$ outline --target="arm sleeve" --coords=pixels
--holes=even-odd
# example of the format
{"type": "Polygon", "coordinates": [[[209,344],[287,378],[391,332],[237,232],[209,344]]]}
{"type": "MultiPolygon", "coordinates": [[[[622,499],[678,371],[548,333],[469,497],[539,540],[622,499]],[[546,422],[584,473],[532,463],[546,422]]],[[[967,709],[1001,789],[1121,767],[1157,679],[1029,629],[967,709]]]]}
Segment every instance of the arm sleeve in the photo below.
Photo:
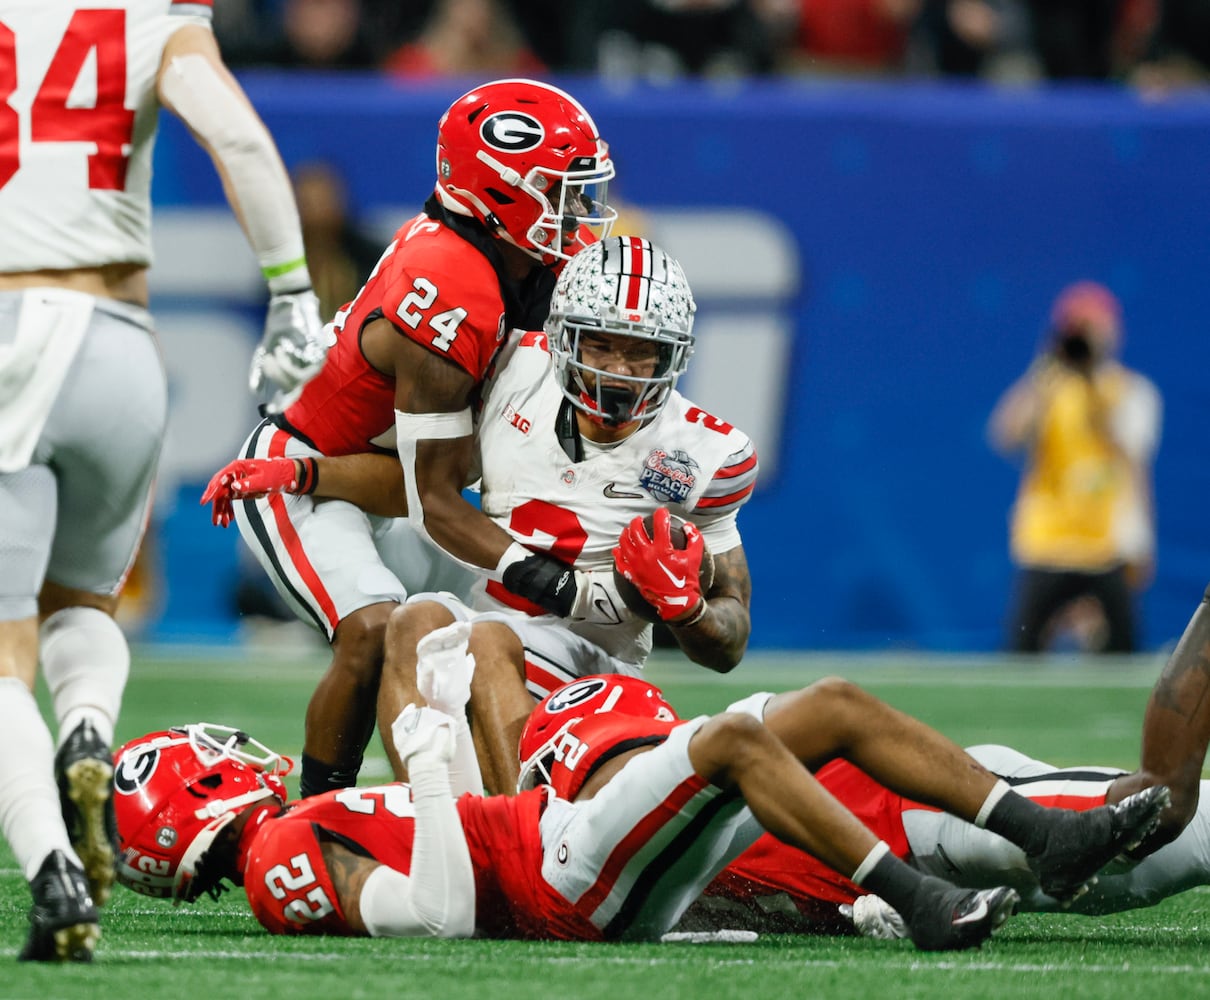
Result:
{"type": "Polygon", "coordinates": [[[295,291],[310,287],[298,212],[290,180],[271,135],[233,78],[201,51],[184,51],[172,57],[160,72],[159,90],[167,106],[187,125],[210,154],[224,180],[224,188],[273,293],[295,291]]]}
{"type": "Polygon", "coordinates": [[[453,757],[448,767],[451,790],[455,798],[467,793],[480,795],[484,793],[481,771],[467,719],[464,713],[455,719],[455,745],[453,757]]]}
{"type": "Polygon", "coordinates": [[[450,794],[445,762],[423,752],[409,759],[409,771],[414,786],[415,826],[410,875],[382,865],[367,878],[359,900],[362,919],[372,937],[433,937],[456,938],[471,937],[475,926],[475,880],[467,844],[454,798],[450,794]]]}

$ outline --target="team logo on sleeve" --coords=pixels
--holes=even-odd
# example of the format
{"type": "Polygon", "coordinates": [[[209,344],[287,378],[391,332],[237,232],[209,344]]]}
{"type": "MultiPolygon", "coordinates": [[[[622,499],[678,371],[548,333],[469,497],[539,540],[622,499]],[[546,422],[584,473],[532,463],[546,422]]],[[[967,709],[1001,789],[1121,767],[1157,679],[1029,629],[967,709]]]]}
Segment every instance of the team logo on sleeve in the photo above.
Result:
{"type": "Polygon", "coordinates": [[[639,485],[658,500],[667,503],[676,502],[685,504],[697,481],[698,464],[683,450],[664,451],[656,448],[646,458],[640,478],[639,485]]]}

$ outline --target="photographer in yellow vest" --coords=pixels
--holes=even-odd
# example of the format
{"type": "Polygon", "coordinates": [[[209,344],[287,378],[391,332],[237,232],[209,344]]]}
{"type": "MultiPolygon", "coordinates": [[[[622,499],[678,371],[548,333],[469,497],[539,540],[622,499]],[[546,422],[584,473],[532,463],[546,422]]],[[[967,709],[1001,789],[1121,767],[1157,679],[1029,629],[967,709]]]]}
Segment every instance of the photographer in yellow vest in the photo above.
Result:
{"type": "Polygon", "coordinates": [[[1010,651],[1039,653],[1054,644],[1065,631],[1073,633],[1081,648],[1096,652],[1132,652],[1137,646],[1136,592],[1150,583],[1154,566],[1154,519],[1150,465],[1159,442],[1162,404],[1154,383],[1117,361],[1122,339],[1121,307],[1115,296],[1101,284],[1083,280],[1064,289],[1052,308],[1050,330],[1040,355],[998,401],[989,423],[990,442],[1002,454],[1023,456],[1024,466],[1011,518],[1011,554],[1019,570],[1007,641],[1010,651]]]}

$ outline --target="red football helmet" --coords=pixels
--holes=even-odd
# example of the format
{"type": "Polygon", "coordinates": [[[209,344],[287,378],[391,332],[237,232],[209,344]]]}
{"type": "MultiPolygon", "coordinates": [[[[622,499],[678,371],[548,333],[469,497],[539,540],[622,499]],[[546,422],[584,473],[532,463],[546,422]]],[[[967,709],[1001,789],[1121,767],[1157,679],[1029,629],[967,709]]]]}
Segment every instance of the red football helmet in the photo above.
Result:
{"type": "Polygon", "coordinates": [[[210,888],[197,877],[203,857],[218,835],[246,806],[270,797],[284,803],[288,796],[282,778],[292,769],[293,763],[236,729],[200,722],[146,735],[126,744],[115,754],[114,801],[120,851],[116,876],[119,882],[140,894],[189,902],[210,888]]]}
{"type": "Polygon", "coordinates": [[[519,791],[550,783],[565,798],[573,797],[585,775],[583,771],[573,778],[570,774],[581,761],[569,759],[566,737],[571,727],[592,715],[607,715],[671,722],[679,718],[658,688],[640,678],[617,674],[588,676],[559,687],[546,696],[532,711],[525,724],[519,742],[520,773],[517,786],[519,791]]]}
{"type": "Polygon", "coordinates": [[[600,238],[607,235],[617,214],[606,202],[607,182],[615,173],[607,148],[588,112],[570,95],[551,85],[524,79],[506,79],[485,84],[460,97],[442,116],[438,127],[436,195],[447,210],[479,219],[493,233],[544,263],[571,258],[586,242],[582,226],[600,238]]]}

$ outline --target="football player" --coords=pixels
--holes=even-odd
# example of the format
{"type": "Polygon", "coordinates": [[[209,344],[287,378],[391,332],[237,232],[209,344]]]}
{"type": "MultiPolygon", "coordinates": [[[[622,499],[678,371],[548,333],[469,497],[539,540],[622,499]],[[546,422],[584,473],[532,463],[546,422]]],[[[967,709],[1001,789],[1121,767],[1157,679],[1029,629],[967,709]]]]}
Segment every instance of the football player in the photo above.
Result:
{"type": "MultiPolygon", "coordinates": [[[[1103,872],[1087,892],[1063,903],[1044,893],[1023,851],[1005,838],[930,806],[895,793],[846,760],[832,760],[815,773],[820,783],[890,846],[891,850],[922,870],[968,887],[1008,884],[1021,893],[1023,909],[1100,914],[1151,905],[1194,886],[1210,884],[1210,784],[1199,779],[1207,745],[1192,711],[1184,711],[1185,725],[1156,728],[1157,705],[1175,713],[1183,702],[1174,692],[1197,687],[1196,677],[1205,670],[1208,599],[1204,597],[1151,693],[1144,722],[1143,760],[1154,762],[1133,772],[1093,766],[1058,769],[999,744],[967,748],[970,755],[1020,794],[1042,805],[1084,810],[1121,802],[1147,784],[1149,776],[1162,774],[1174,783],[1172,802],[1196,804],[1191,818],[1166,806],[1154,833],[1103,872]]],[[[681,930],[741,929],[793,933],[842,932],[854,926],[873,937],[906,936],[903,924],[883,901],[862,895],[851,881],[815,859],[787,849],[773,837],[763,837],[713,881],[681,921],[681,930]],[[849,907],[844,917],[837,904],[849,907]]],[[[594,717],[604,704],[593,693],[609,688],[571,685],[542,703],[527,722],[520,745],[523,785],[541,777],[563,795],[573,794],[593,765],[594,754],[577,741],[568,723],[591,711],[598,731],[613,730],[604,745],[633,737],[631,716],[647,716],[657,732],[675,714],[656,689],[635,679],[621,704],[622,714],[594,717]]]]}
{"type": "Polygon", "coordinates": [[[539,328],[547,315],[557,270],[587,242],[608,231],[615,214],[606,202],[606,187],[615,167],[589,113],[570,95],[550,85],[528,80],[501,80],[478,86],[454,102],[438,123],[435,188],[422,213],[401,226],[358,295],[338,313],[332,325],[335,341],[325,369],[283,413],[268,417],[249,437],[241,458],[216,474],[202,500],[215,502],[216,524],[232,519],[284,599],[304,621],[320,629],[331,643],[332,659],[308,706],[301,776],[302,795],[353,785],[374,724],[386,622],[395,604],[417,590],[466,593],[477,571],[488,572],[549,612],[578,619],[594,617],[591,582],[560,559],[519,548],[505,531],[463,499],[472,457],[472,400],[509,330],[539,328]],[[323,461],[321,456],[348,456],[348,461],[323,461]]]}
{"type": "MultiPolygon", "coordinates": [[[[477,613],[471,646],[479,664],[470,706],[488,789],[498,792],[515,787],[517,735],[536,700],[566,681],[586,673],[638,673],[651,648],[651,627],[623,605],[612,585],[615,553],[691,659],[718,671],[730,670],[742,657],[749,635],[750,580],[735,518],[754,488],[759,464],[751,441],[743,432],[690,402],[674,389],[692,354],[694,301],[681,266],[662,249],[636,237],[609,237],[582,250],[562,269],[543,329],[511,336],[486,386],[476,432],[482,512],[493,519],[517,558],[508,574],[483,581],[470,602],[477,613]],[[568,568],[595,583],[593,620],[570,620],[533,599],[535,592],[558,586],[568,568]],[[668,507],[687,519],[684,550],[672,546],[668,507]],[[700,564],[708,546],[714,565],[713,583],[702,594],[700,564]],[[654,511],[654,538],[637,523],[654,511]]],[[[462,601],[415,593],[390,622],[377,720],[384,734],[403,706],[415,700],[413,652],[421,635],[472,613],[462,601]]],[[[265,488],[274,466],[255,460],[243,464],[244,479],[211,492],[221,520],[228,492],[265,488]]],[[[353,461],[366,468],[372,455],[319,460],[319,492],[337,497],[353,461]]],[[[405,777],[388,740],[384,740],[398,778],[405,777]]],[[[294,464],[286,461],[283,473],[295,477],[294,464]]]]}
{"type": "MultiPolygon", "coordinates": [[[[488,387],[477,428],[482,510],[510,533],[515,545],[555,554],[581,571],[609,577],[616,563],[634,582],[692,661],[725,673],[739,663],[748,642],[751,585],[736,518],[757,482],[758,462],[752,442],[742,431],[698,407],[674,388],[692,353],[694,301],[680,263],[645,239],[612,236],[580,252],[559,277],[544,330],[517,338],[488,387]],[[670,510],[685,519],[683,550],[671,542],[670,510]],[[701,561],[708,550],[714,566],[713,581],[702,591],[701,561]],[[654,516],[650,536],[642,523],[645,514],[654,516]]],[[[508,581],[486,581],[474,597],[472,613],[448,599],[417,594],[391,618],[379,710],[382,731],[406,704],[415,700],[413,654],[419,636],[456,618],[473,620],[471,647],[479,665],[470,708],[486,786],[497,793],[516,786],[516,742],[535,701],[576,676],[606,673],[639,674],[651,648],[651,625],[603,590],[596,599],[609,610],[608,623],[572,622],[550,615],[509,588],[508,581]]]]}
{"type": "Polygon", "coordinates": [[[0,590],[0,827],[32,889],[34,904],[22,960],[89,960],[98,935],[96,906],[106,901],[113,881],[110,744],[129,666],[127,642],[112,617],[144,531],[166,418],[166,381],[147,308],[147,269],[151,259],[151,164],[160,107],[176,113],[211,156],[272,293],[263,336],[249,378],[256,392],[274,385],[278,406],[323,364],[325,346],[289,179],[269,133],[222,62],[211,28],[211,0],[116,0],[103,4],[0,0],[0,108],[5,136],[0,161],[0,458],[0,548],[5,554],[0,590]],[[39,659],[55,708],[57,748],[31,694],[39,659]]]}

